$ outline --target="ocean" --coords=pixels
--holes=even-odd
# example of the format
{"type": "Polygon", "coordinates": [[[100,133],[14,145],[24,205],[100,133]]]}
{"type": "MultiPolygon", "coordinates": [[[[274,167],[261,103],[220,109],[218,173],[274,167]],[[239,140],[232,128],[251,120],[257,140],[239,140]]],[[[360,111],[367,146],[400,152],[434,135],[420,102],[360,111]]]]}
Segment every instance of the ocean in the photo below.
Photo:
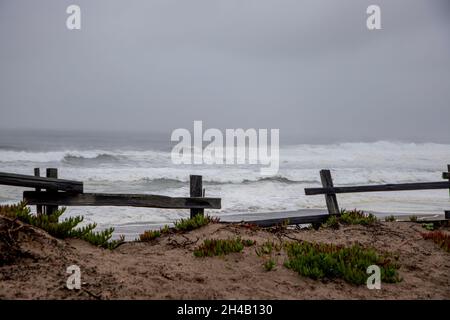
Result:
{"type": "MultiPolygon", "coordinates": [[[[202,174],[207,197],[222,197],[222,209],[208,211],[206,213],[223,218],[245,216],[268,218],[275,212],[326,208],[323,196],[305,196],[304,187],[320,187],[319,169],[331,169],[335,185],[344,186],[348,185],[442,181],[441,175],[450,161],[450,144],[383,141],[372,142],[320,144],[281,144],[280,149],[280,168],[277,175],[266,177],[260,176],[260,165],[173,165],[171,159],[170,152],[174,144],[170,140],[170,134],[85,133],[53,131],[11,131],[1,130],[0,135],[0,171],[24,174],[33,174],[33,168],[39,167],[43,173],[47,167],[59,168],[59,178],[84,181],[84,192],[131,193],[158,194],[172,196],[189,196],[189,174],[202,174]]],[[[338,195],[340,208],[357,209],[396,214],[420,214],[441,215],[450,208],[449,190],[425,190],[421,191],[383,192],[338,195]]],[[[97,222],[98,228],[115,227],[117,232],[126,233],[129,238],[141,230],[159,227],[190,215],[188,210],[165,210],[149,208],[109,207],[68,207],[64,216],[83,215],[86,223],[97,222]]],[[[12,203],[21,200],[23,188],[0,185],[0,203],[12,203]]]]}

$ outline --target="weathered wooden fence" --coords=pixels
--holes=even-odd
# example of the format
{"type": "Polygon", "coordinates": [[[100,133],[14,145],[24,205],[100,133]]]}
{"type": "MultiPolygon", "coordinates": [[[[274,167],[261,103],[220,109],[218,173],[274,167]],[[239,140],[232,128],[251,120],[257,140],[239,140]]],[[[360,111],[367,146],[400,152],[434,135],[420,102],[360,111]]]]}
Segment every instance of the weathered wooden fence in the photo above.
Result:
{"type": "MultiPolygon", "coordinates": [[[[0,172],[0,184],[6,185],[26,187],[36,188],[51,189],[69,192],[78,193],[83,193],[83,183],[78,181],[58,179],[55,177],[39,177],[39,167],[34,170],[36,176],[7,173],[0,172]]],[[[56,169],[48,169],[47,172],[48,176],[58,172],[56,169]]]]}
{"type": "MultiPolygon", "coordinates": [[[[449,189],[450,192],[450,164],[447,167],[448,172],[443,172],[442,177],[449,180],[449,181],[430,182],[412,183],[389,184],[373,185],[348,186],[338,187],[334,186],[330,170],[326,169],[320,171],[320,175],[322,184],[322,188],[305,188],[305,195],[317,195],[321,194],[325,195],[325,199],[329,215],[336,215],[341,214],[337,200],[336,194],[345,193],[372,192],[395,191],[425,190],[434,189],[449,189]]],[[[445,211],[445,215],[446,219],[449,219],[449,211],[445,211]]]]}
{"type": "Polygon", "coordinates": [[[95,193],[87,193],[83,192],[83,183],[78,181],[58,179],[58,172],[56,168],[48,168],[46,173],[48,177],[39,177],[40,170],[37,168],[34,170],[35,176],[6,173],[0,172],[0,184],[35,188],[35,191],[24,191],[23,196],[24,201],[29,205],[36,205],[38,213],[52,214],[59,206],[127,206],[172,209],[190,209],[190,213],[191,217],[198,214],[204,214],[204,209],[221,209],[221,198],[204,198],[204,191],[202,183],[202,176],[194,175],[190,175],[190,197],[172,197],[159,195],[141,194],[117,194],[95,193]]]}
{"type": "MultiPolygon", "coordinates": [[[[47,168],[45,177],[40,177],[40,170],[36,168],[33,176],[7,173],[0,172],[0,184],[35,188],[35,191],[24,191],[23,198],[29,205],[36,205],[38,213],[50,214],[60,206],[127,206],[172,209],[189,209],[191,218],[198,214],[204,215],[204,209],[221,209],[221,198],[211,198],[205,197],[205,191],[202,181],[202,176],[196,175],[190,175],[190,197],[172,197],[159,195],[141,194],[118,194],[96,193],[84,193],[83,182],[70,180],[59,179],[57,168],[47,168]]],[[[442,178],[449,181],[410,183],[351,186],[334,187],[330,170],[320,170],[320,176],[323,188],[305,188],[305,194],[309,196],[323,194],[325,198],[328,214],[318,214],[296,217],[257,220],[247,222],[264,227],[285,223],[290,224],[319,224],[327,219],[331,215],[339,215],[340,211],[336,195],[340,193],[395,191],[438,189],[450,189],[450,165],[447,165],[447,172],[443,172],[442,178]]],[[[450,211],[445,211],[445,219],[450,219],[450,211]]]]}

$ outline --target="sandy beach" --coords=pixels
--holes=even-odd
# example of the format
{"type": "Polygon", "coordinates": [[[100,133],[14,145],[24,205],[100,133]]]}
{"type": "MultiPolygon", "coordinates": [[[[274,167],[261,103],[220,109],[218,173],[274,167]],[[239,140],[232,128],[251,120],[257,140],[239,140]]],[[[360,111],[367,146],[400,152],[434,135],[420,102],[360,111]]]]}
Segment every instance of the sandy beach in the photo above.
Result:
{"type": "MultiPolygon", "coordinates": [[[[431,241],[422,239],[421,232],[425,232],[421,224],[409,222],[381,222],[371,226],[342,226],[337,230],[322,228],[318,230],[275,229],[260,229],[244,225],[212,223],[199,229],[184,233],[171,233],[149,242],[128,242],[113,250],[102,249],[78,239],[59,240],[36,228],[4,217],[0,217],[2,264],[0,268],[0,299],[7,299],[450,299],[450,261],[448,253],[431,241]],[[342,280],[315,280],[301,276],[283,266],[286,256],[282,249],[273,255],[276,265],[273,271],[267,271],[263,268],[264,258],[256,254],[257,245],[269,241],[277,242],[304,240],[313,242],[346,245],[357,243],[396,255],[400,266],[399,272],[402,282],[382,285],[381,290],[370,290],[364,285],[358,286],[347,283],[342,280]],[[256,245],[244,248],[242,252],[216,257],[197,258],[192,251],[206,238],[225,239],[237,236],[256,241],[256,245]],[[82,286],[80,290],[70,290],[66,288],[67,273],[65,268],[74,264],[80,266],[82,286]],[[4,230],[9,230],[8,238],[4,230]]],[[[448,226],[440,228],[448,233],[448,226]]]]}

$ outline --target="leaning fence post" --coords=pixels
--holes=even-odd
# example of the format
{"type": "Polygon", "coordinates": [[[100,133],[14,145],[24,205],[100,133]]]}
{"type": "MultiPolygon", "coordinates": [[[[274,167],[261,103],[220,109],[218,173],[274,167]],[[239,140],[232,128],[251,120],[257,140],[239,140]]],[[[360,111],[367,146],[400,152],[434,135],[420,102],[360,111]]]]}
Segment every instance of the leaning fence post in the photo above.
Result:
{"type": "MultiPolygon", "coordinates": [[[[42,205],[36,205],[36,213],[39,214],[37,215],[42,214],[42,205]]],[[[34,176],[39,177],[40,177],[40,168],[34,168],[34,176]]],[[[35,188],[36,193],[41,191],[41,188],[35,188]]]]}
{"type": "MultiPolygon", "coordinates": [[[[450,183],[450,164],[448,164],[447,167],[447,177],[450,183]]],[[[449,189],[449,197],[450,195],[450,187],[449,189]]]]}
{"type": "MultiPolygon", "coordinates": [[[[200,175],[190,175],[190,197],[202,197],[203,195],[202,176],[200,175]]],[[[194,216],[199,214],[202,215],[204,214],[204,209],[200,209],[194,208],[195,209],[190,209],[190,217],[193,218],[194,216]]]]}
{"type": "MultiPolygon", "coordinates": [[[[450,164],[447,164],[447,173],[443,173],[443,177],[445,180],[446,176],[450,184],[450,164]]],[[[445,219],[447,220],[447,224],[450,219],[450,211],[445,211],[445,219]]],[[[450,186],[449,188],[449,197],[450,195],[450,186]]]]}
{"type": "MultiPolygon", "coordinates": [[[[333,214],[338,215],[340,212],[337,200],[336,195],[335,193],[326,193],[325,196],[326,203],[328,211],[329,214],[333,214]]],[[[320,173],[321,180],[323,188],[330,188],[334,187],[331,175],[330,170],[321,170],[320,173]]]]}
{"type": "MultiPolygon", "coordinates": [[[[58,169],[56,168],[47,168],[46,171],[46,177],[51,178],[58,178],[58,169]]],[[[47,205],[45,209],[45,213],[48,215],[49,215],[55,212],[58,208],[58,206],[48,205],[47,205]]],[[[51,192],[53,193],[58,191],[53,189],[48,188],[47,190],[46,188],[46,192],[51,192]]]]}

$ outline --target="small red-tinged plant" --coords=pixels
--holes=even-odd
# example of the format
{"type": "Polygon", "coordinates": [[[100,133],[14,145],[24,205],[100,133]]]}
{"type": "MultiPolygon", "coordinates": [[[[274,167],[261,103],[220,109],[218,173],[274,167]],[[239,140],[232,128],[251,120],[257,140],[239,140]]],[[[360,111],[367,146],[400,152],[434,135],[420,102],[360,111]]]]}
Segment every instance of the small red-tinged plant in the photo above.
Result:
{"type": "Polygon", "coordinates": [[[139,235],[139,241],[144,242],[148,242],[156,239],[160,237],[164,234],[166,234],[170,233],[171,230],[170,230],[169,226],[165,225],[164,227],[158,230],[147,230],[143,232],[143,233],[139,235]]]}
{"type": "Polygon", "coordinates": [[[235,252],[235,253],[240,252],[246,247],[254,245],[255,241],[248,239],[244,240],[238,237],[237,238],[223,239],[205,239],[203,243],[193,251],[196,257],[205,257],[220,256],[235,252]]]}
{"type": "Polygon", "coordinates": [[[445,250],[445,251],[450,252],[450,234],[442,231],[430,231],[432,232],[421,233],[422,237],[426,240],[433,240],[437,245],[445,250]]]}

